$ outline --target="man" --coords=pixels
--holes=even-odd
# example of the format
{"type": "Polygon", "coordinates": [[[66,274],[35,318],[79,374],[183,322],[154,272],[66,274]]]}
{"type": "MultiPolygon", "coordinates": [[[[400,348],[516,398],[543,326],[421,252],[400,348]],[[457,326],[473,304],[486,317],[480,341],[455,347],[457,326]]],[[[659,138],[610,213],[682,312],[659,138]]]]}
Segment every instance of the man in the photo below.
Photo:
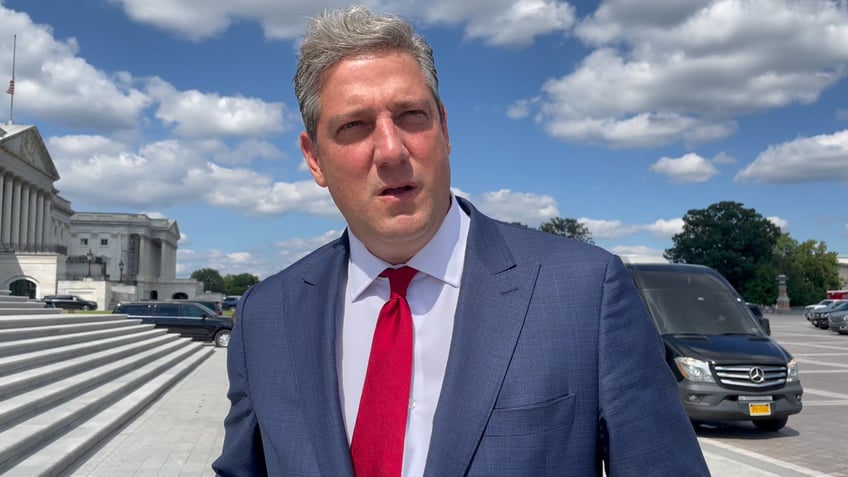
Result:
{"type": "Polygon", "coordinates": [[[238,317],[228,350],[231,403],[223,452],[213,466],[219,475],[368,476],[375,475],[482,476],[599,475],[602,461],[609,475],[709,475],[696,439],[681,405],[674,381],[663,359],[661,342],[620,259],[594,246],[495,221],[450,193],[448,116],[439,96],[432,51],[405,21],[354,7],[341,11],[329,11],[314,19],[301,46],[295,87],[306,129],[299,140],[313,179],[328,190],[349,226],[340,238],[252,288],[238,301],[238,317]],[[414,275],[405,295],[413,322],[411,367],[390,364],[389,372],[406,372],[397,381],[406,386],[400,397],[385,398],[394,385],[372,379],[372,368],[388,362],[378,357],[383,302],[402,303],[404,294],[380,274],[401,265],[411,267],[414,275]],[[383,412],[400,400],[402,408],[399,438],[386,438],[398,429],[383,412]]]}

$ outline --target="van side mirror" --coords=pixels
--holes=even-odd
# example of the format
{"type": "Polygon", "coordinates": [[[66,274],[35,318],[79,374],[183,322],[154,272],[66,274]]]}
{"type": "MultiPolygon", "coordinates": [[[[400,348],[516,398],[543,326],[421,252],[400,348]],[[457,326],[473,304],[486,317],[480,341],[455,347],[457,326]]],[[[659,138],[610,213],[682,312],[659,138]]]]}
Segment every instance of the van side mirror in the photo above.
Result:
{"type": "Polygon", "coordinates": [[[771,336],[770,323],[769,319],[762,317],[758,317],[758,319],[760,323],[765,330],[767,335],[771,336]]]}

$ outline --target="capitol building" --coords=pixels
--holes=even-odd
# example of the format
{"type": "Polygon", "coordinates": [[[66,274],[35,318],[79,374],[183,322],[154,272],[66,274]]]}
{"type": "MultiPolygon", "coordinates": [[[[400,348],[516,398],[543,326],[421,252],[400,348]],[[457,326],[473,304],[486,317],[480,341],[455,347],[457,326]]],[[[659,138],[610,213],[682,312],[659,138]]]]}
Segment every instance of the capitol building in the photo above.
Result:
{"type": "Polygon", "coordinates": [[[176,220],[153,218],[143,214],[75,212],[69,201],[60,196],[54,184],[60,177],[36,126],[0,123],[0,291],[36,299],[55,294],[72,294],[96,301],[101,309],[109,309],[119,301],[147,299],[198,298],[203,294],[202,283],[192,279],[176,279],[177,246],[180,235],[176,220]]]}

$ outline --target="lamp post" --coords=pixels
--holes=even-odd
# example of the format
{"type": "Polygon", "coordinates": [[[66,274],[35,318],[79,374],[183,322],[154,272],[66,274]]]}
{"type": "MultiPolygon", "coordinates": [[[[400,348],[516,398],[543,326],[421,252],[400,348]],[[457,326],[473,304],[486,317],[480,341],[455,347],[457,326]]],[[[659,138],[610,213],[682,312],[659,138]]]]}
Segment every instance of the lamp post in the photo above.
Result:
{"type": "Polygon", "coordinates": [[[122,283],[123,279],[124,263],[123,259],[121,258],[118,265],[119,267],[120,274],[119,277],[119,283],[122,283]]]}
{"type": "Polygon", "coordinates": [[[91,249],[90,248],[86,255],[87,260],[88,264],[88,272],[86,276],[87,278],[91,278],[91,265],[94,258],[94,256],[91,249]]]}

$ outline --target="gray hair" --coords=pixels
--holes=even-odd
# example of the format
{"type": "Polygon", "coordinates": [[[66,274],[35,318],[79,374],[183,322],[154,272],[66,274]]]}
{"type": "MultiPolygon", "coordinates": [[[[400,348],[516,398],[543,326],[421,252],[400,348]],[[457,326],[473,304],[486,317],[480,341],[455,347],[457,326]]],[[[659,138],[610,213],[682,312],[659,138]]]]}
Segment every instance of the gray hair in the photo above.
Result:
{"type": "Polygon", "coordinates": [[[315,144],[320,105],[320,92],[323,73],[348,57],[375,51],[392,50],[410,53],[420,66],[426,82],[440,110],[442,106],[438,91],[438,79],[432,49],[423,37],[414,33],[412,25],[407,21],[391,14],[375,15],[362,6],[353,6],[346,9],[326,10],[320,15],[312,19],[299,49],[298,65],[294,80],[295,92],[307,134],[315,144]]]}

